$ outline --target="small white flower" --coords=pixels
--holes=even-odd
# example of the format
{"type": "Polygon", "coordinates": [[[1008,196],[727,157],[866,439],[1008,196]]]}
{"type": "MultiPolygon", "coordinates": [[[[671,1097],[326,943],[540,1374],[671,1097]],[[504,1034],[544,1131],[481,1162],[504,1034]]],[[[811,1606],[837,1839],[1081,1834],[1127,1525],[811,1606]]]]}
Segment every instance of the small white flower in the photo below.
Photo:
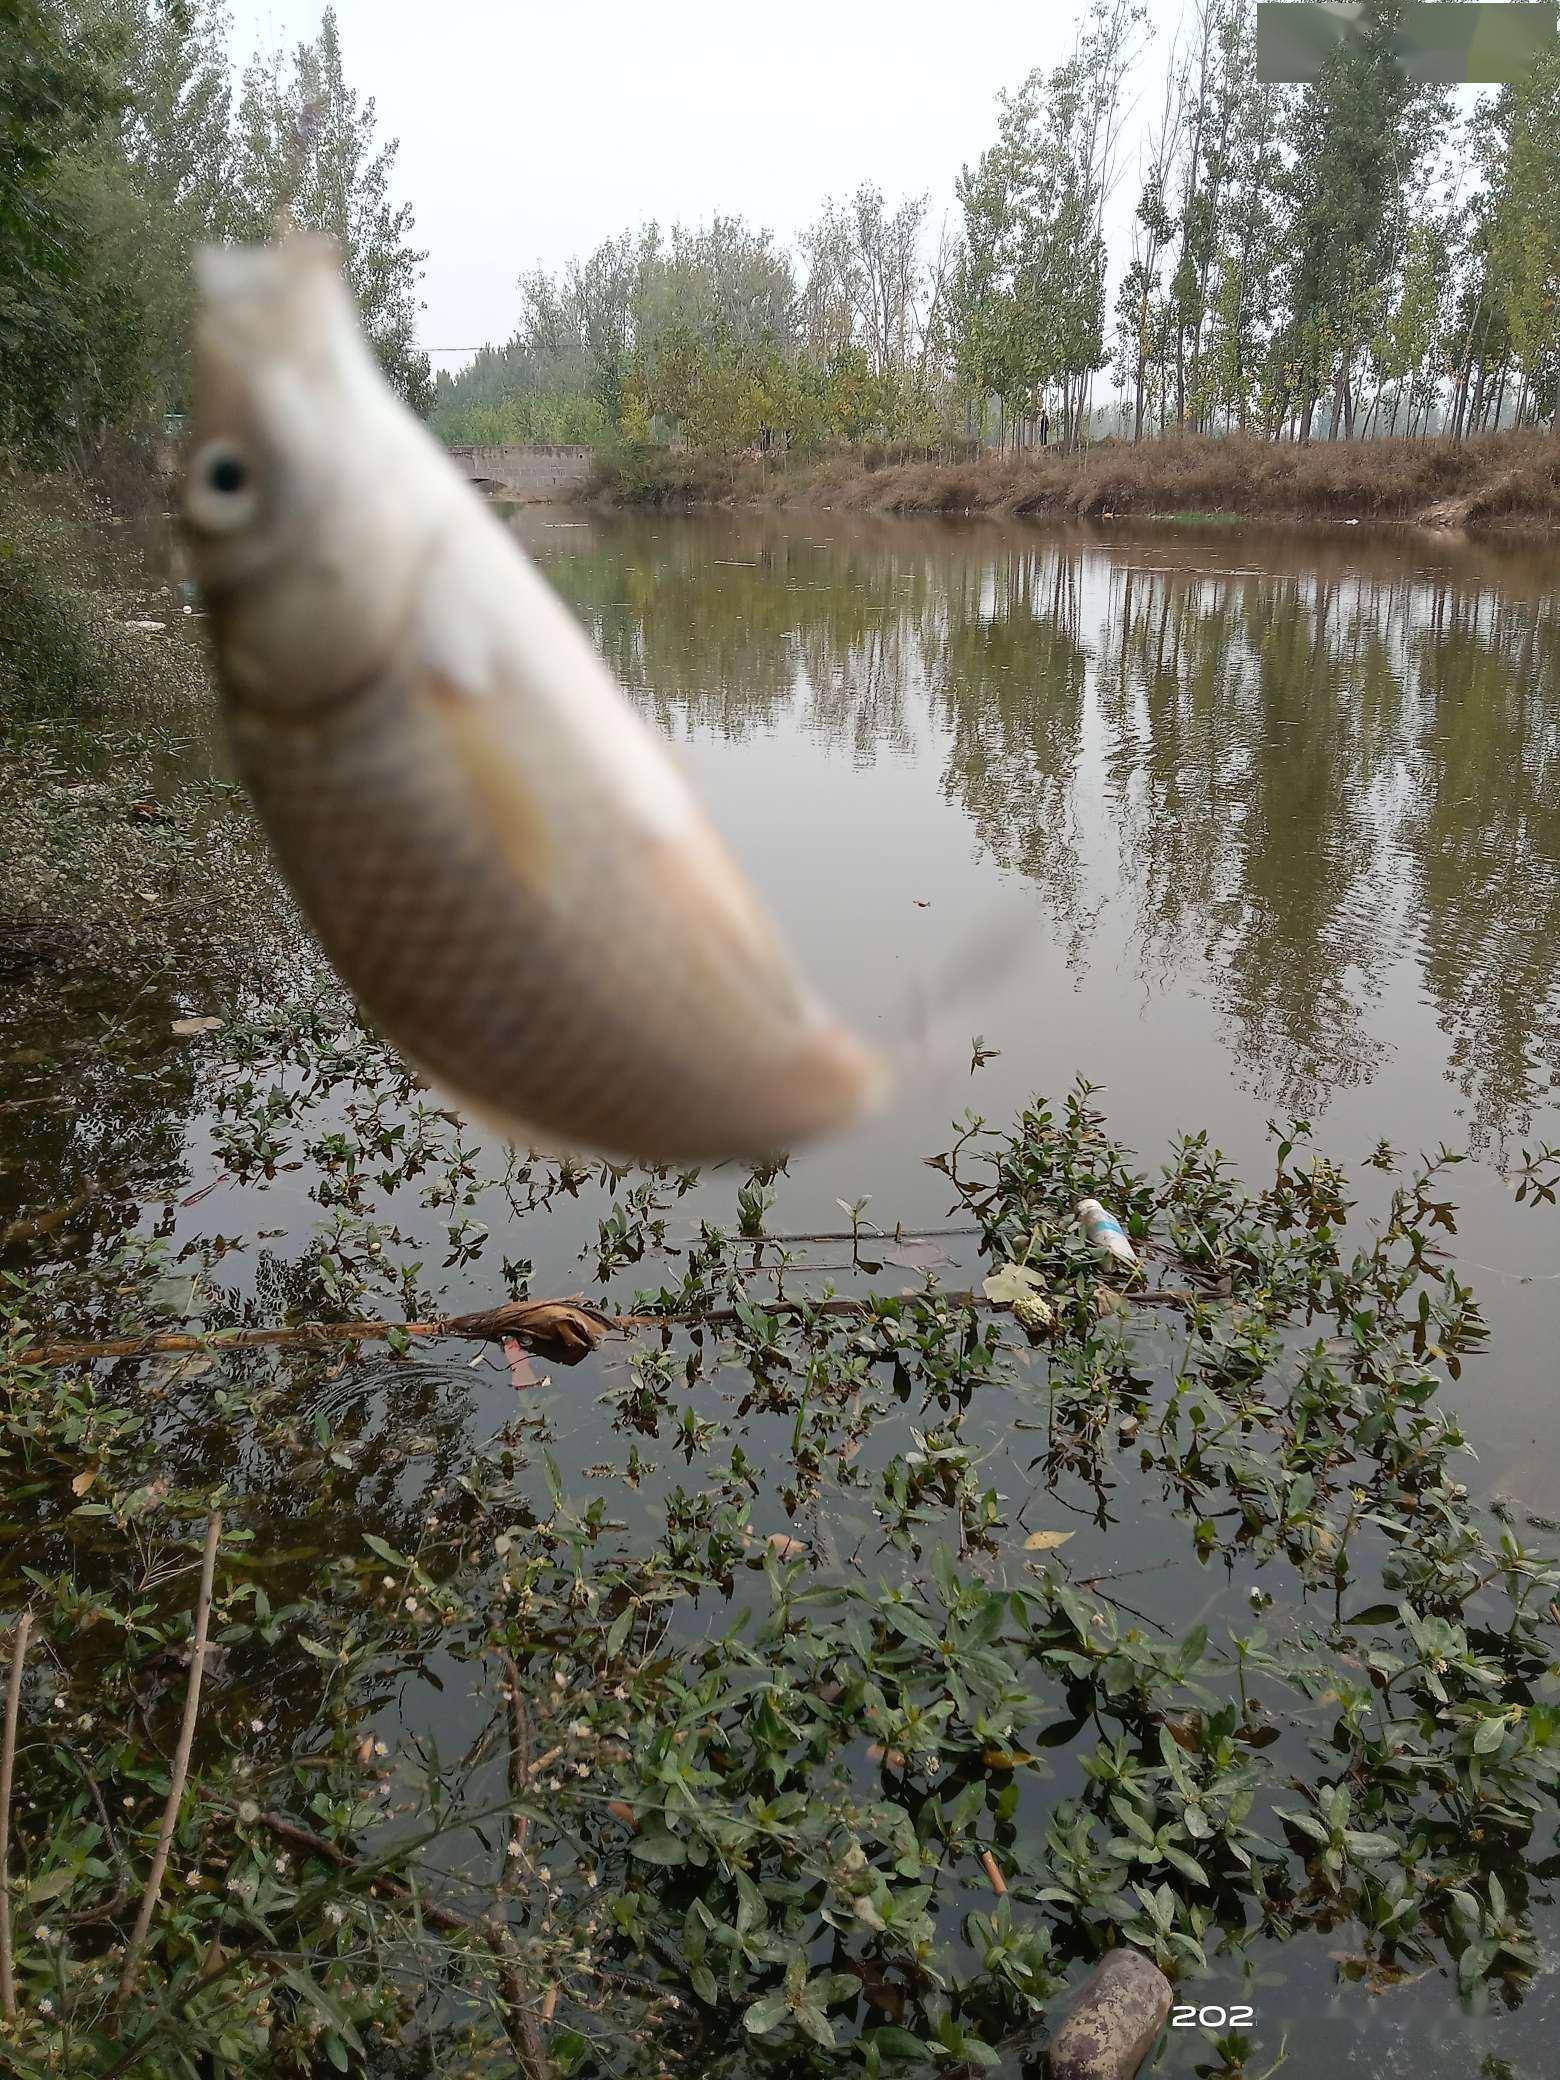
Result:
{"type": "Polygon", "coordinates": [[[940,1772],[941,1764],[940,1759],[934,1755],[927,1758],[925,1765],[926,1773],[930,1776],[934,1776],[940,1772]]]}
{"type": "Polygon", "coordinates": [[[48,1926],[40,1924],[35,1931],[37,1939],[41,1944],[47,1944],[54,1940],[54,1934],[48,1926]]]}
{"type": "Polygon", "coordinates": [[[512,1859],[518,1859],[522,1854],[522,1848],[519,1840],[511,1839],[507,1847],[507,1855],[512,1859]]]}
{"type": "Polygon", "coordinates": [[[387,1574],[382,1577],[382,1583],[385,1588],[394,1588],[396,1585],[395,1578],[391,1575],[387,1574]]]}
{"type": "Polygon", "coordinates": [[[544,1865],[539,1865],[537,1871],[537,1876],[543,1883],[547,1883],[551,1882],[552,1873],[549,1866],[544,1865]]]}
{"type": "Polygon", "coordinates": [[[284,1875],[288,1868],[288,1857],[284,1853],[274,1858],[274,1869],[280,1875],[284,1875]]]}
{"type": "Polygon", "coordinates": [[[409,1595],[404,1600],[404,1607],[408,1613],[415,1614],[418,1607],[416,1598],[409,1595]]]}
{"type": "Polygon", "coordinates": [[[57,1710],[61,1710],[65,1709],[66,1699],[62,1696],[56,1696],[53,1700],[53,1709],[57,1710]]]}
{"type": "Polygon", "coordinates": [[[265,1724],[264,1720],[258,1717],[253,1717],[250,1722],[250,1728],[251,1732],[258,1734],[265,1730],[265,1724]]]}
{"type": "Polygon", "coordinates": [[[38,2006],[39,2013],[45,2016],[51,2016],[54,2012],[54,2004],[51,1998],[45,1997],[39,2001],[38,2006]]]}
{"type": "Polygon", "coordinates": [[[377,1756],[384,1757],[388,1752],[385,1742],[381,1740],[376,1740],[374,1744],[374,1751],[377,1756]]]}
{"type": "Polygon", "coordinates": [[[246,1800],[239,1805],[238,1816],[241,1821],[247,1824],[252,1824],[259,1819],[259,1807],[255,1802],[246,1800]]]}

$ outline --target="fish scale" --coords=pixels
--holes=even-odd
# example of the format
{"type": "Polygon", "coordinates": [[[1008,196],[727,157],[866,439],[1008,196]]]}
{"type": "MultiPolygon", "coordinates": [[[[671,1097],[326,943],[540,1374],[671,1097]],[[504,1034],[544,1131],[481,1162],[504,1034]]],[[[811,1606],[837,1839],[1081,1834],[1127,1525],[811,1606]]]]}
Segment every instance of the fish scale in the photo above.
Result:
{"type": "Polygon", "coordinates": [[[677,973],[682,931],[604,879],[598,903],[564,931],[543,905],[521,899],[476,831],[457,776],[429,744],[423,757],[406,755],[417,725],[380,709],[407,699],[383,688],[320,729],[247,731],[240,741],[240,767],[332,961],[350,972],[361,1001],[414,1060],[484,1114],[510,1113],[518,1127],[586,1146],[623,1145],[652,1103],[666,1115],[667,1145],[742,1146],[762,1108],[760,1090],[713,1079],[699,1055],[718,1011],[699,1002],[692,977],[677,973]],[[622,910],[634,916],[633,941],[609,921],[622,910]],[[425,851],[439,859],[440,871],[430,876],[419,863],[425,851]],[[416,859],[403,841],[408,829],[422,835],[416,859]],[[645,1007],[637,1025],[624,1018],[624,1004],[645,1007]],[[714,1126],[694,1123],[719,1102],[714,1126]]]}
{"type": "Polygon", "coordinates": [[[469,1108],[513,1138],[668,1161],[767,1155],[850,1124],[879,1089],[880,1065],[822,1011],[783,953],[661,740],[627,705],[583,632],[445,454],[383,384],[325,241],[295,237],[279,246],[203,253],[195,425],[183,486],[184,517],[209,614],[238,762],[283,866],[330,959],[389,1038],[469,1108]]]}

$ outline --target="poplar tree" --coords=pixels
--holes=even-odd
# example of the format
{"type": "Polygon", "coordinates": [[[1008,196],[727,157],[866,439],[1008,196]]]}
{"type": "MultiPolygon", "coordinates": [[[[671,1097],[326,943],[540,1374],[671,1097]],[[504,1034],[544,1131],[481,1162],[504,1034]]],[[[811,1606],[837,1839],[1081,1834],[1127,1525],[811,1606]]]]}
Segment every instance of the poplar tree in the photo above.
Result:
{"type": "Polygon", "coordinates": [[[413,246],[414,214],[411,204],[394,202],[390,189],[400,142],[378,142],[376,102],[362,99],[346,81],[335,9],[325,8],[318,37],[298,43],[288,57],[279,52],[256,60],[245,73],[238,106],[232,179],[234,230],[250,238],[273,237],[282,219],[332,236],[342,252],[344,272],[363,318],[366,333],[388,378],[415,409],[427,411],[433,396],[428,358],[415,345],[419,282],[426,253],[413,246]]]}

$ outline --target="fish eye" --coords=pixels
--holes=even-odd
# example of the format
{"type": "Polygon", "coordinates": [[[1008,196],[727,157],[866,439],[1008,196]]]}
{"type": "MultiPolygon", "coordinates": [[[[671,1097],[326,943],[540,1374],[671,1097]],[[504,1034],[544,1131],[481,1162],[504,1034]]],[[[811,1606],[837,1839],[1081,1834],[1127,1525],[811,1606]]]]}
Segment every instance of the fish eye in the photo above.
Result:
{"type": "Polygon", "coordinates": [[[258,502],[255,471],[247,454],[236,442],[220,437],[204,444],[192,459],[188,473],[185,504],[191,523],[206,533],[233,531],[253,518],[258,502]]]}
{"type": "Polygon", "coordinates": [[[206,480],[211,489],[223,495],[232,494],[242,489],[247,481],[247,466],[238,455],[220,451],[207,462],[206,480]]]}

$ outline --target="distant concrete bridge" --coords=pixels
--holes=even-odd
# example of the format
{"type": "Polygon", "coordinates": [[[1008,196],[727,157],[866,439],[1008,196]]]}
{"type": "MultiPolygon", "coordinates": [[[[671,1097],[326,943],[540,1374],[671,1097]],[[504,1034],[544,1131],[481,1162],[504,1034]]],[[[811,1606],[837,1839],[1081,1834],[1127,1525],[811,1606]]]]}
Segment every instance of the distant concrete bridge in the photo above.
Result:
{"type": "Polygon", "coordinates": [[[519,503],[562,504],[578,500],[590,482],[595,462],[594,450],[583,446],[518,445],[453,446],[449,452],[457,468],[475,483],[519,503]]]}

